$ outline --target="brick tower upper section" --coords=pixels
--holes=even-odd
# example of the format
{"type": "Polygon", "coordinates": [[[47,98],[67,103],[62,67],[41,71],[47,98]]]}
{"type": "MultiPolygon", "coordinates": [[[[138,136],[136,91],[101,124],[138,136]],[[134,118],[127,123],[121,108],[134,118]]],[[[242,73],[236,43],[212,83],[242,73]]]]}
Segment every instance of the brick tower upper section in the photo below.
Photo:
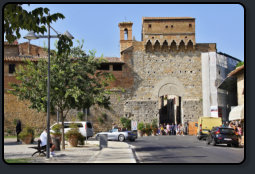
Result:
{"type": "Polygon", "coordinates": [[[132,46],[132,27],[133,23],[131,22],[122,22],[118,25],[120,29],[120,52],[131,46],[132,46]]]}
{"type": "Polygon", "coordinates": [[[149,42],[153,45],[155,45],[157,41],[161,47],[165,44],[169,45],[169,46],[174,43],[177,47],[183,43],[186,49],[189,44],[193,46],[197,45],[196,44],[195,39],[195,18],[187,17],[143,17],[142,26],[142,41],[143,41],[145,45],[149,42]]]}

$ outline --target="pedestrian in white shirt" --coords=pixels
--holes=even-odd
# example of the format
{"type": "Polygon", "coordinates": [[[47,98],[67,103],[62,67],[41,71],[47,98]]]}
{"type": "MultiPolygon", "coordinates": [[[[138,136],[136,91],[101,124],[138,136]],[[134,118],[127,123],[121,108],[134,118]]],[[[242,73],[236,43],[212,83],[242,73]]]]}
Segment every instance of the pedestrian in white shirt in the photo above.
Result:
{"type": "MultiPolygon", "coordinates": [[[[41,147],[46,147],[47,143],[47,129],[46,129],[41,133],[40,137],[41,143],[41,147]]],[[[50,151],[51,151],[50,155],[54,157],[55,156],[54,149],[55,149],[55,145],[54,144],[53,145],[50,137],[50,139],[50,151]]]]}

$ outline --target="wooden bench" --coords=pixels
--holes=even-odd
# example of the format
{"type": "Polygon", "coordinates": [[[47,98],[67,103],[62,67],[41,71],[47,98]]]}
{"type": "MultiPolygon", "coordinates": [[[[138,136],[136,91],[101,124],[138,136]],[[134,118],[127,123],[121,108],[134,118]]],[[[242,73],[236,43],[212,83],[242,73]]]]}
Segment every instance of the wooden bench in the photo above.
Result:
{"type": "Polygon", "coordinates": [[[31,148],[38,150],[31,155],[33,156],[38,153],[39,153],[39,155],[43,154],[45,157],[46,155],[45,151],[46,153],[46,146],[41,147],[40,143],[41,145],[41,140],[38,140],[38,145],[33,147],[28,147],[31,148]]]}

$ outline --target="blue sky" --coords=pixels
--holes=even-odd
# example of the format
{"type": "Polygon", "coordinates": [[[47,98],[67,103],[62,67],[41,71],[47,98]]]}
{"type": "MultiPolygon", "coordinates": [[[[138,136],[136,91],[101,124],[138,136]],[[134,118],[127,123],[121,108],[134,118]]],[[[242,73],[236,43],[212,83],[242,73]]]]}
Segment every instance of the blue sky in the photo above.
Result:
{"type": "MultiPolygon", "coordinates": [[[[59,20],[51,25],[58,32],[63,33],[67,30],[78,40],[84,39],[84,47],[86,51],[91,50],[95,50],[97,56],[117,57],[120,57],[119,49],[119,33],[118,22],[129,21],[133,22],[133,34],[137,41],[141,41],[142,17],[192,17],[196,18],[196,43],[216,43],[218,52],[224,52],[243,61],[244,57],[244,10],[242,6],[237,4],[155,4],[93,4],[31,4],[30,6],[24,5],[22,6],[29,11],[37,7],[45,7],[49,8],[51,14],[58,12],[65,15],[65,20],[59,20]]],[[[40,39],[36,40],[32,40],[31,44],[43,46],[48,43],[46,39],[40,39]]],[[[51,48],[54,49],[54,39],[51,40],[51,48]]],[[[26,31],[21,31],[22,37],[28,32],[26,31]]],[[[23,38],[18,41],[21,43],[27,41],[23,38]]],[[[55,32],[51,31],[51,35],[55,32]]]]}

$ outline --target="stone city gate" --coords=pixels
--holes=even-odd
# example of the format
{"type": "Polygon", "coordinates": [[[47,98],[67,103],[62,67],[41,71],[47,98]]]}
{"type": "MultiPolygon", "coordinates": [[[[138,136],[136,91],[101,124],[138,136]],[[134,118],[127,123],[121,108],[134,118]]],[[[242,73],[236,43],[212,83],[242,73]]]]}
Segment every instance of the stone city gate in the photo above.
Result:
{"type": "Polygon", "coordinates": [[[172,123],[177,124],[182,123],[182,112],[181,114],[182,107],[181,109],[182,103],[182,96],[184,92],[184,89],[181,83],[175,78],[174,78],[169,77],[162,80],[158,84],[156,88],[156,90],[158,90],[157,96],[159,101],[159,122],[160,124],[165,123],[172,123]]]}

